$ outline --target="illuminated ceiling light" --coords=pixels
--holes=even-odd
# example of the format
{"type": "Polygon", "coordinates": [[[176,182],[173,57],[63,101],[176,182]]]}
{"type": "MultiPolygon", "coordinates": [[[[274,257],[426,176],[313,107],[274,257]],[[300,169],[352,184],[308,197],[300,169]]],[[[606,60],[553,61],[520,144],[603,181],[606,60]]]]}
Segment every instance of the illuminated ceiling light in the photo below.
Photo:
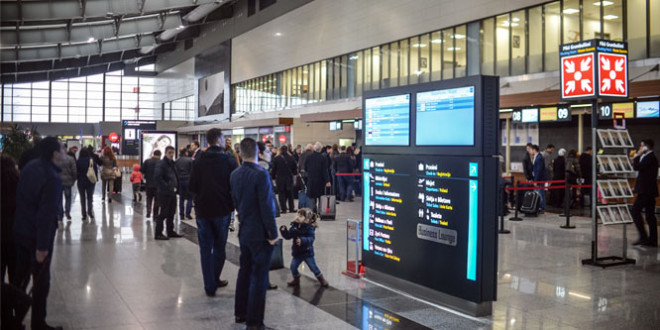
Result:
{"type": "Polygon", "coordinates": [[[581,12],[577,9],[572,8],[568,8],[563,10],[563,13],[568,14],[575,14],[581,12]]]}
{"type": "Polygon", "coordinates": [[[422,75],[424,72],[425,71],[415,71],[414,74],[418,76],[422,75]]]}
{"type": "Polygon", "coordinates": [[[508,21],[505,21],[501,24],[506,27],[512,26],[513,27],[519,26],[519,24],[514,22],[515,23],[512,23],[508,21]]]}
{"type": "Polygon", "coordinates": [[[94,37],[90,37],[87,41],[87,43],[91,43],[95,41],[96,39],[94,37]]]}
{"type": "Polygon", "coordinates": [[[442,42],[442,40],[440,39],[434,39],[430,42],[437,44],[443,43],[442,42]]]}
{"type": "Polygon", "coordinates": [[[511,20],[514,22],[519,22],[520,20],[520,18],[516,17],[515,17],[511,20]]]}
{"type": "Polygon", "coordinates": [[[353,55],[348,58],[351,60],[356,60],[360,57],[357,55],[353,55]]]}
{"type": "Polygon", "coordinates": [[[308,74],[308,72],[309,71],[305,70],[301,73],[306,74],[308,74]]]}
{"type": "MultiPolygon", "coordinates": [[[[513,112],[513,109],[500,109],[499,112],[502,113],[513,112]]],[[[509,274],[506,274],[503,276],[507,277],[507,275],[510,276],[509,274]]]]}
{"type": "Polygon", "coordinates": [[[465,39],[466,36],[461,34],[455,34],[453,37],[456,39],[465,39]]]}
{"type": "Polygon", "coordinates": [[[605,6],[603,7],[609,6],[614,4],[614,2],[605,0],[606,1],[598,1],[593,3],[593,5],[598,6],[605,6]]]}
{"type": "Polygon", "coordinates": [[[417,44],[413,44],[412,47],[417,48],[423,48],[427,46],[428,45],[424,44],[416,43],[417,44]]]}
{"type": "Polygon", "coordinates": [[[606,15],[602,18],[606,20],[612,20],[617,19],[620,17],[616,15],[606,15]]]}
{"type": "Polygon", "coordinates": [[[283,36],[282,35],[282,33],[278,32],[277,32],[273,35],[277,37],[283,36]]]}
{"type": "Polygon", "coordinates": [[[461,49],[461,47],[450,47],[448,48],[447,49],[447,50],[452,51],[460,51],[461,49]]]}

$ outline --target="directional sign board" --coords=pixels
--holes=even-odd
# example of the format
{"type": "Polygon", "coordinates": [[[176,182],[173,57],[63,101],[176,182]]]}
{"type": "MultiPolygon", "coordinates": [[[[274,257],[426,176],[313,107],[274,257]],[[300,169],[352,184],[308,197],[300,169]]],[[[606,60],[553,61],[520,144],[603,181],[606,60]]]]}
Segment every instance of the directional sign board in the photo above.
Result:
{"type": "Polygon", "coordinates": [[[562,100],[580,100],[595,99],[600,97],[611,98],[628,98],[628,70],[627,43],[594,39],[560,46],[560,62],[561,96],[562,100]]]}

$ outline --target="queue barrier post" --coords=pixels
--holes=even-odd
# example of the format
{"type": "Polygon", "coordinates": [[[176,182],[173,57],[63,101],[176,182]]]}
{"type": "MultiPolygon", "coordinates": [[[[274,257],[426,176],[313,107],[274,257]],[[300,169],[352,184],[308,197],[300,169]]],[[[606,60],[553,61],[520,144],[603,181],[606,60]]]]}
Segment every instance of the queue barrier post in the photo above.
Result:
{"type": "Polygon", "coordinates": [[[519,182],[520,181],[516,181],[515,186],[514,184],[514,217],[509,218],[509,221],[522,221],[523,219],[518,216],[518,194],[516,189],[515,191],[515,188],[518,188],[519,182]]]}
{"type": "Polygon", "coordinates": [[[565,187],[564,206],[564,215],[566,218],[566,222],[564,225],[560,225],[560,228],[567,229],[573,229],[577,228],[575,226],[570,224],[570,216],[571,218],[570,209],[570,199],[572,186],[567,179],[565,183],[566,189],[565,187]]]}

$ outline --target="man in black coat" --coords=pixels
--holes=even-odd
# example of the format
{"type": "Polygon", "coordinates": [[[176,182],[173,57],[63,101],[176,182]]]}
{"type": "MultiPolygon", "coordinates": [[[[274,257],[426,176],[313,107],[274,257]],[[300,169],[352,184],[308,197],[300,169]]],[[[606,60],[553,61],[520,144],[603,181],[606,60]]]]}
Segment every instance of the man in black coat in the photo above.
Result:
{"type": "Polygon", "coordinates": [[[271,169],[271,172],[275,180],[276,184],[281,211],[281,213],[291,212],[295,212],[293,196],[294,190],[293,182],[294,176],[297,170],[296,160],[289,154],[287,146],[280,146],[280,155],[279,155],[273,159],[273,165],[271,169]],[[287,200],[288,202],[288,210],[287,207],[287,200]]]}
{"type": "Polygon", "coordinates": [[[66,153],[58,139],[54,137],[47,137],[40,142],[39,147],[40,158],[28,162],[21,172],[16,195],[17,200],[14,228],[13,227],[17,253],[17,263],[16,276],[20,287],[25,290],[32,276],[33,290],[33,301],[31,319],[31,329],[55,329],[46,324],[46,307],[50,284],[50,264],[57,227],[57,216],[60,208],[62,195],[62,186],[59,174],[60,169],[56,165],[66,153]]]}
{"type": "Polygon", "coordinates": [[[340,175],[338,174],[352,174],[355,167],[355,160],[351,156],[346,153],[346,147],[342,146],[339,154],[334,157],[333,165],[334,171],[338,175],[337,177],[339,194],[339,201],[345,201],[347,200],[351,202],[353,201],[352,192],[353,186],[353,182],[354,176],[340,175]]]}
{"type": "Polygon", "coordinates": [[[157,199],[160,206],[160,212],[156,218],[155,235],[155,240],[166,240],[169,238],[183,237],[174,230],[174,216],[176,212],[176,195],[178,191],[179,181],[173,160],[175,151],[173,146],[168,146],[165,150],[165,156],[161,161],[157,163],[154,176],[157,187],[157,199]],[[167,221],[167,236],[163,236],[163,223],[167,221]]]}
{"type": "Polygon", "coordinates": [[[147,210],[146,218],[150,217],[152,213],[152,202],[153,204],[153,213],[155,219],[158,216],[159,212],[159,205],[158,201],[156,197],[157,191],[157,186],[155,178],[155,172],[156,166],[159,162],[161,157],[161,150],[155,150],[152,157],[149,159],[144,161],[140,170],[142,173],[145,180],[146,192],[146,212],[147,210]]]}
{"type": "Polygon", "coordinates": [[[305,160],[305,167],[304,169],[307,175],[307,197],[309,198],[312,205],[312,209],[318,213],[317,206],[318,199],[325,193],[325,187],[331,187],[331,184],[328,171],[329,165],[326,157],[321,152],[323,147],[318,141],[314,146],[314,152],[308,155],[305,160]]]}
{"type": "Polygon", "coordinates": [[[653,151],[654,143],[651,139],[641,141],[639,150],[632,159],[633,167],[638,173],[634,190],[638,194],[632,208],[632,216],[640,237],[633,245],[641,245],[657,247],[657,220],[655,216],[655,200],[658,196],[657,178],[658,176],[658,160],[653,151]],[[649,234],[647,235],[642,216],[642,209],[645,209],[646,221],[649,227],[649,234]]]}
{"type": "MultiPolygon", "coordinates": [[[[579,163],[582,173],[584,180],[583,184],[588,185],[592,185],[592,158],[593,150],[591,146],[587,146],[585,150],[579,157],[579,163]]],[[[591,194],[591,188],[582,188],[582,196],[589,195],[591,194]]],[[[583,198],[583,201],[587,199],[583,198]]]]}
{"type": "Polygon", "coordinates": [[[222,146],[224,139],[220,129],[214,128],[208,131],[206,136],[209,147],[206,151],[200,154],[194,163],[190,179],[189,189],[195,200],[195,210],[201,259],[204,288],[207,296],[215,296],[217,288],[226,286],[229,281],[220,279],[226,258],[225,250],[230,222],[230,215],[234,208],[231,195],[230,178],[231,173],[237,168],[237,162],[229,156],[222,146]]]}

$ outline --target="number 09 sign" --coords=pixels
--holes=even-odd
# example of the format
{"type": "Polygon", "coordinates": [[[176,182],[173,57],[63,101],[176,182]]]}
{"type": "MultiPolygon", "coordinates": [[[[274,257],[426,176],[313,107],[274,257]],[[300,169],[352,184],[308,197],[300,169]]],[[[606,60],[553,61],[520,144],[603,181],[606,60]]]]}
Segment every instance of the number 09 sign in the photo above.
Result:
{"type": "Polygon", "coordinates": [[[596,99],[600,97],[611,98],[628,98],[628,71],[627,44],[623,42],[617,42],[595,39],[560,46],[560,61],[561,97],[563,101],[596,99]]]}

